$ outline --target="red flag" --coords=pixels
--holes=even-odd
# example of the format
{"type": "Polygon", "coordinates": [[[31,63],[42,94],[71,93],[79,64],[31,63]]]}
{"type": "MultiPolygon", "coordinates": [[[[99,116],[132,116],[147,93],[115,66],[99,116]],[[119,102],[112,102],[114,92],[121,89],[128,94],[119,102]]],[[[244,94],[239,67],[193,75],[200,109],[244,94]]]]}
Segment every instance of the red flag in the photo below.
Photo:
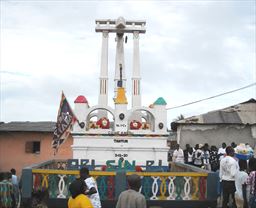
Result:
{"type": "Polygon", "coordinates": [[[70,133],[71,129],[73,125],[77,119],[72,110],[63,92],[62,93],[61,100],[57,118],[56,126],[55,126],[52,144],[52,148],[56,149],[55,150],[55,154],[60,146],[68,137],[70,133]]]}

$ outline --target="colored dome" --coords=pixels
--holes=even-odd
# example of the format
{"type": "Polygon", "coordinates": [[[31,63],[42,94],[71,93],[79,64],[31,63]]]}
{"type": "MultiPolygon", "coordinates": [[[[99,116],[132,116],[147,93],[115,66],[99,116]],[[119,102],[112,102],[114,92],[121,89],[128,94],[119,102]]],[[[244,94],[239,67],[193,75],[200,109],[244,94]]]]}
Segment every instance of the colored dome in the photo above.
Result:
{"type": "Polygon", "coordinates": [[[166,100],[165,102],[164,98],[160,97],[154,102],[154,105],[167,105],[166,100]]]}
{"type": "Polygon", "coordinates": [[[86,98],[84,96],[80,95],[81,96],[78,96],[74,102],[75,103],[87,103],[88,105],[88,102],[86,98]]]}

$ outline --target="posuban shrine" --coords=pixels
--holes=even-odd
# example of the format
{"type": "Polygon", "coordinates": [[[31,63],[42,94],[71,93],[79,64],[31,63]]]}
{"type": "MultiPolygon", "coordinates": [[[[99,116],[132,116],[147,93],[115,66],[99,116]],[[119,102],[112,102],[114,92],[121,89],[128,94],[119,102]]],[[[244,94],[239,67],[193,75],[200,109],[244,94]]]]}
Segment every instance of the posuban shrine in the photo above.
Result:
{"type": "Polygon", "coordinates": [[[98,105],[90,106],[86,97],[78,96],[75,101],[74,113],[79,121],[74,124],[72,132],[73,142],[72,148],[73,154],[73,159],[55,159],[23,168],[22,173],[22,200],[24,204],[29,204],[36,190],[49,190],[48,208],[61,208],[66,207],[70,196],[69,186],[79,175],[79,169],[85,165],[90,169],[90,174],[97,182],[102,208],[111,208],[115,207],[120,194],[128,188],[127,177],[135,173],[141,177],[141,184],[140,193],[144,195],[147,202],[147,207],[158,207],[167,208],[171,207],[182,208],[186,207],[197,208],[216,208],[218,195],[217,188],[219,181],[218,173],[206,170],[187,164],[172,161],[168,167],[167,156],[168,149],[167,140],[169,133],[167,129],[167,112],[165,100],[160,97],[147,107],[142,106],[139,42],[139,36],[146,32],[145,21],[128,21],[121,17],[116,20],[96,20],[96,32],[102,32],[102,43],[99,98],[98,105]],[[132,84],[132,90],[126,89],[127,83],[124,50],[126,39],[125,33],[133,33],[133,59],[131,80],[132,84]],[[116,46],[115,65],[114,88],[113,92],[109,93],[108,52],[108,41],[110,33],[115,33],[116,46]],[[131,107],[128,107],[127,95],[131,90],[131,107]],[[114,105],[108,102],[108,96],[114,97],[114,105]]]}
{"type": "Polygon", "coordinates": [[[160,97],[147,107],[141,105],[141,86],[139,40],[140,34],[146,33],[146,21],[133,21],[125,20],[122,16],[116,20],[106,19],[96,20],[96,32],[102,33],[101,65],[100,72],[100,86],[98,104],[90,107],[87,100],[84,96],[78,96],[75,102],[75,107],[74,112],[82,125],[75,124],[72,133],[74,140],[72,147],[73,153],[73,159],[82,159],[95,160],[97,164],[101,165],[105,164],[107,160],[115,160],[116,164],[121,159],[125,161],[135,161],[136,165],[146,166],[146,161],[151,160],[156,165],[167,166],[167,151],[168,153],[167,140],[168,135],[167,128],[167,118],[166,103],[164,99],[160,97]],[[125,33],[133,33],[133,60],[132,75],[131,79],[132,85],[131,109],[128,109],[128,104],[126,94],[127,90],[126,86],[125,63],[124,51],[125,33]],[[115,65],[114,90],[112,97],[114,96],[114,109],[108,105],[109,88],[108,71],[108,42],[110,33],[115,33],[116,46],[115,65]]]}

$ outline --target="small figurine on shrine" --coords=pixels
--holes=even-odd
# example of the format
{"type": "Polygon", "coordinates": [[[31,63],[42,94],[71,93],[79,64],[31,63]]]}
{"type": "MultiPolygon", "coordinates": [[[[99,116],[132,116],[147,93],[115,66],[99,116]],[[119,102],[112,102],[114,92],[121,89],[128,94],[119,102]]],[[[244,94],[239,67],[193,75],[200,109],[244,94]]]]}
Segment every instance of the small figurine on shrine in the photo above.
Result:
{"type": "Polygon", "coordinates": [[[110,128],[110,124],[109,120],[105,117],[104,117],[100,119],[96,122],[96,125],[100,128],[105,129],[109,129],[110,128]]]}
{"type": "Polygon", "coordinates": [[[130,122],[130,129],[135,130],[136,130],[140,129],[142,125],[141,122],[134,120],[130,122]]]}

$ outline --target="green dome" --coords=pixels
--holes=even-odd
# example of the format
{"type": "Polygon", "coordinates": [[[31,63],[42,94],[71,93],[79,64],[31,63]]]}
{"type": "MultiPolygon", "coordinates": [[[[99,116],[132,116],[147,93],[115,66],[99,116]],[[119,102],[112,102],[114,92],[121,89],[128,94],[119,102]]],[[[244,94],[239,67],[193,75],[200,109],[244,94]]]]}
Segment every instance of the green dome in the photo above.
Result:
{"type": "Polygon", "coordinates": [[[167,105],[166,100],[165,102],[164,98],[160,97],[154,102],[154,105],[167,105]]]}

